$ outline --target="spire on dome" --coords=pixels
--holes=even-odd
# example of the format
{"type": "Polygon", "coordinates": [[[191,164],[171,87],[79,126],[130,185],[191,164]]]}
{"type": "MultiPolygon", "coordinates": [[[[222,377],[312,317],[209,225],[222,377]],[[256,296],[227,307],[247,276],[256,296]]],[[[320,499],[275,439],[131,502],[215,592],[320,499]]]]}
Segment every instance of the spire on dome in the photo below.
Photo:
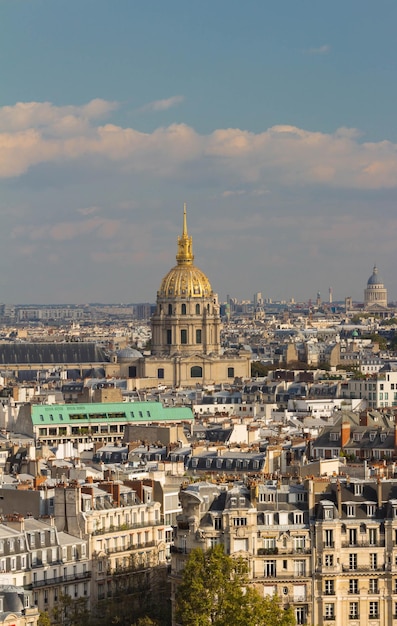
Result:
{"type": "Polygon", "coordinates": [[[192,237],[188,235],[187,224],[187,218],[186,203],[184,203],[183,220],[183,226],[182,235],[178,237],[178,246],[176,258],[178,265],[184,265],[193,263],[194,258],[192,250],[192,237]]]}

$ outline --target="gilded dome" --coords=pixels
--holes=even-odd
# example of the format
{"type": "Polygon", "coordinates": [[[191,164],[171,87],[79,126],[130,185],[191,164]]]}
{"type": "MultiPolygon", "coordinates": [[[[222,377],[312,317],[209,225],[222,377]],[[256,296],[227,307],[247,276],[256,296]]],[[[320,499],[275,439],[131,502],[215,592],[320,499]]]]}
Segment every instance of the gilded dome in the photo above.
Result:
{"type": "Polygon", "coordinates": [[[178,248],[176,257],[177,265],[172,268],[162,280],[158,293],[158,297],[196,297],[198,298],[211,296],[212,292],[211,285],[206,275],[198,268],[193,264],[194,258],[192,248],[192,237],[188,235],[187,229],[186,212],[186,206],[185,204],[183,218],[183,230],[182,235],[178,237],[178,248]]]}

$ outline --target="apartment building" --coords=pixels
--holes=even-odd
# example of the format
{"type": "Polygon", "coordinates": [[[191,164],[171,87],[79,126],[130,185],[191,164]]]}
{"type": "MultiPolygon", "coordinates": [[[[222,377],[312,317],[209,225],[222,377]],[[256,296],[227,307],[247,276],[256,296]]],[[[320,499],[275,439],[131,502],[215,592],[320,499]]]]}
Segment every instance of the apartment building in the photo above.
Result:
{"type": "Polygon", "coordinates": [[[182,487],[180,495],[182,513],[177,519],[176,537],[172,555],[172,600],[188,555],[192,549],[199,547],[205,550],[219,543],[224,545],[226,553],[247,559],[251,581],[265,595],[277,594],[283,606],[293,606],[297,624],[368,626],[380,626],[397,624],[397,480],[360,480],[345,478],[310,478],[300,485],[287,480],[228,484],[195,483],[182,487]]]}
{"type": "Polygon", "coordinates": [[[374,375],[365,379],[349,379],[347,386],[347,397],[354,398],[361,398],[366,400],[369,408],[397,407],[397,371],[380,371],[374,375]]]}
{"type": "Polygon", "coordinates": [[[153,486],[142,486],[142,500],[135,490],[116,482],[106,481],[95,483],[91,480],[81,486],[77,484],[59,485],[55,491],[54,506],[57,529],[63,532],[67,529],[77,537],[84,537],[89,543],[89,551],[92,562],[92,574],[90,596],[93,604],[110,596],[114,597],[128,589],[150,588],[154,571],[157,577],[165,576],[167,571],[165,526],[161,516],[161,503],[154,501],[153,486]]]}
{"type": "Polygon", "coordinates": [[[206,550],[219,543],[224,545],[226,553],[240,555],[248,560],[250,577],[255,586],[265,595],[278,594],[285,606],[293,605],[298,624],[312,623],[312,546],[308,510],[307,493],[303,485],[283,484],[276,481],[267,481],[260,484],[253,482],[247,485],[242,482],[216,485],[208,482],[193,483],[182,489],[180,495],[183,512],[178,516],[174,548],[172,554],[172,568],[173,600],[180,575],[189,552],[196,547],[206,550]]]}
{"type": "Polygon", "coordinates": [[[91,575],[91,568],[88,552],[88,544],[86,540],[73,536],[66,532],[58,532],[52,519],[41,520],[17,515],[8,515],[0,526],[0,585],[10,585],[23,588],[26,596],[25,606],[37,607],[41,611],[45,611],[55,606],[61,595],[68,595],[72,598],[82,600],[88,607],[91,575]]]}

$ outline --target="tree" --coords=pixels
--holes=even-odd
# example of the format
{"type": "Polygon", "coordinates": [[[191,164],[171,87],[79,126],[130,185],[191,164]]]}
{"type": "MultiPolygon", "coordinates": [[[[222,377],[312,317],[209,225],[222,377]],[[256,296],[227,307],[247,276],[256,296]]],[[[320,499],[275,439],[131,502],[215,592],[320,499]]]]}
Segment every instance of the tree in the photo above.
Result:
{"type": "Polygon", "coordinates": [[[191,552],[182,575],[182,580],[176,592],[176,616],[178,624],[182,626],[245,626],[294,626],[295,621],[292,609],[285,610],[281,607],[277,597],[263,598],[255,587],[249,583],[247,562],[241,558],[234,558],[225,554],[223,546],[219,545],[205,552],[198,548],[191,552]]]}

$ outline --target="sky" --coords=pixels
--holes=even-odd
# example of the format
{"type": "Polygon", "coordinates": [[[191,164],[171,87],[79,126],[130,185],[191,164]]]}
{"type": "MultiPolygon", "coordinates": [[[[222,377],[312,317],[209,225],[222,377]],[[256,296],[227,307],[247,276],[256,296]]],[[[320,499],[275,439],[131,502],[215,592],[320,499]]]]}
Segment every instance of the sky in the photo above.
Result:
{"type": "Polygon", "coordinates": [[[332,0],[243,0],[0,0],[0,302],[10,304],[154,302],[162,278],[175,263],[177,237],[182,231],[183,203],[187,203],[189,233],[193,236],[195,264],[207,274],[219,298],[252,299],[255,291],[272,300],[315,300],[318,290],[326,301],[331,286],[335,301],[350,296],[360,302],[375,263],[388,290],[389,300],[397,300],[396,262],[397,250],[397,45],[396,41],[397,3],[393,0],[332,0]]]}

